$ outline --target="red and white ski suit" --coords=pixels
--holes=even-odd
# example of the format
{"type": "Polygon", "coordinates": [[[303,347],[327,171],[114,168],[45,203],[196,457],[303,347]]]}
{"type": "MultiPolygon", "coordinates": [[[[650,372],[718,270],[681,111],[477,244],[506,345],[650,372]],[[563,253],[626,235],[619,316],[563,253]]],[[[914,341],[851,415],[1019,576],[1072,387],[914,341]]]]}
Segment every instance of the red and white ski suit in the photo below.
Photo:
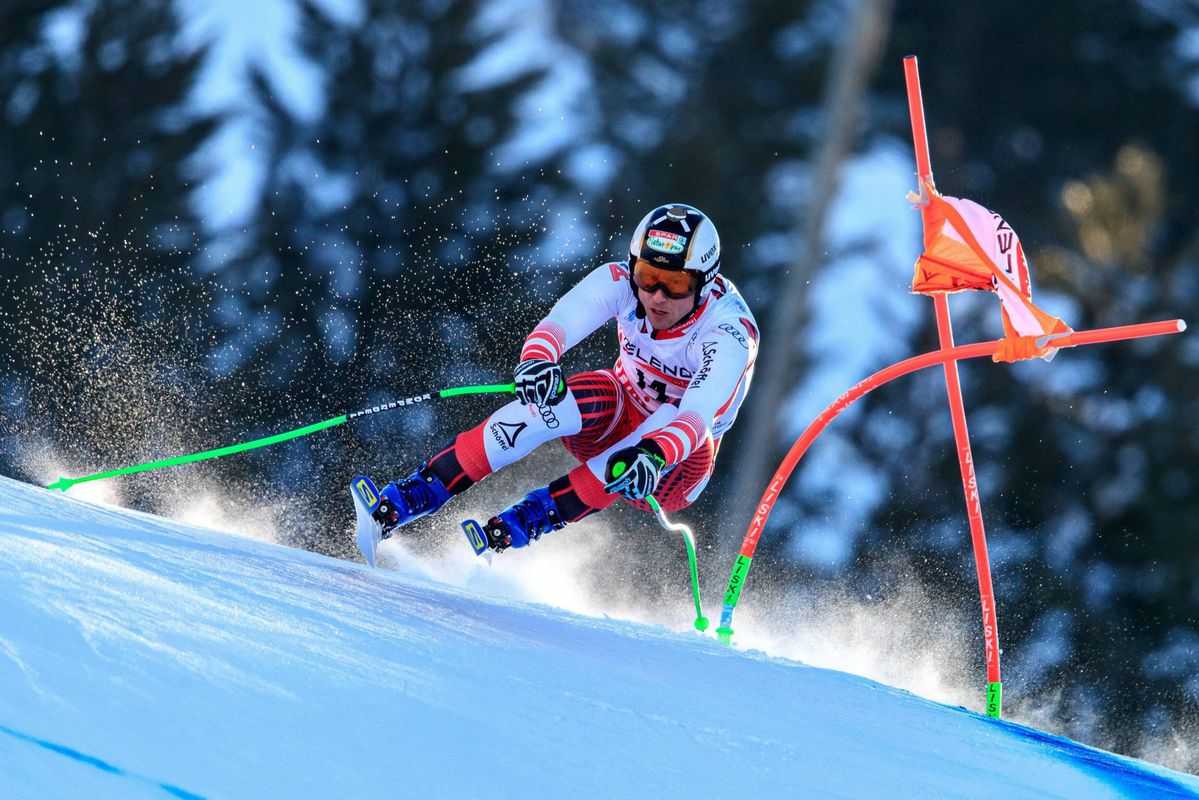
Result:
{"type": "MultiPolygon", "coordinates": [[[[605,507],[617,498],[603,491],[604,471],[609,453],[647,438],[657,443],[668,461],[655,496],[667,512],[682,508],[697,499],[709,480],[720,437],[730,429],[749,388],[760,337],[752,314],[731,281],[719,276],[698,310],[672,329],[656,331],[637,312],[638,304],[625,263],[615,262],[598,267],[564,295],[525,340],[520,359],[539,358],[554,361],[610,320],[616,319],[620,354],[613,368],[576,374],[567,379],[568,395],[556,405],[539,407],[514,401],[496,411],[480,425],[464,433],[429,463],[451,492],[458,493],[491,472],[516,461],[550,439],[561,438],[566,449],[584,463],[549,486],[564,518],[573,521],[605,507]]],[[[643,500],[632,505],[649,509],[643,500]]]]}

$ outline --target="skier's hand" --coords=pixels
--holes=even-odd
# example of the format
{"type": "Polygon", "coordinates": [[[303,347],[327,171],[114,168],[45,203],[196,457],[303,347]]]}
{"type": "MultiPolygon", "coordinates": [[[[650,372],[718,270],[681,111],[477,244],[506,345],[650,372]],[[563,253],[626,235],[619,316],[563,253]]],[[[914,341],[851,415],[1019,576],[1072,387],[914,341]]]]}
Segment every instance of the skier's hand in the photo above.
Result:
{"type": "Polygon", "coordinates": [[[630,500],[641,500],[653,493],[659,482],[666,460],[659,446],[651,440],[644,439],[636,445],[616,451],[608,459],[605,470],[605,491],[610,494],[618,493],[630,500]]]}
{"type": "Polygon", "coordinates": [[[536,358],[520,361],[514,372],[515,393],[521,403],[542,406],[552,406],[558,404],[565,397],[566,387],[560,366],[555,362],[536,358]]]}

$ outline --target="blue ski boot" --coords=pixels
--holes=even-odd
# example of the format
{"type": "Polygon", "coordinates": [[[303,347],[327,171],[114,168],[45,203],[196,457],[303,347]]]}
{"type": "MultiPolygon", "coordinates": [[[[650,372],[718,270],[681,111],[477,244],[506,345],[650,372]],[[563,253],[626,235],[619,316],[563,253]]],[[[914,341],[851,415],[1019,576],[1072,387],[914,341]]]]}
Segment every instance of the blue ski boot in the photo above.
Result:
{"type": "Polygon", "coordinates": [[[360,474],[351,481],[350,488],[357,520],[356,542],[369,566],[375,567],[378,546],[381,540],[388,538],[397,527],[436,511],[448,501],[452,496],[437,476],[428,471],[427,466],[423,464],[414,474],[405,480],[391,483],[380,492],[369,477],[360,474]]]}
{"type": "Polygon", "coordinates": [[[387,539],[395,529],[439,510],[452,496],[439,478],[427,469],[427,464],[422,464],[412,475],[403,480],[390,483],[379,492],[379,504],[372,512],[372,516],[382,525],[382,538],[387,539]]]}
{"type": "MultiPolygon", "coordinates": [[[[486,537],[486,547],[500,553],[509,547],[521,548],[545,534],[560,529],[566,525],[547,486],[531,491],[525,498],[489,520],[481,529],[486,537]]],[[[468,529],[467,534],[478,554],[482,552],[468,529]]]]}

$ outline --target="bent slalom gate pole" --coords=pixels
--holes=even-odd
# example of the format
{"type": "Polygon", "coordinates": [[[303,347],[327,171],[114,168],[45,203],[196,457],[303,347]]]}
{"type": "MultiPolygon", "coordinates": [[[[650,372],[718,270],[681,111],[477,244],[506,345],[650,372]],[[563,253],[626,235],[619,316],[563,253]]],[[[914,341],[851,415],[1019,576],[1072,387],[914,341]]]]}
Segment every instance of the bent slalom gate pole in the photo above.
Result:
{"type": "MultiPolygon", "coordinates": [[[[733,615],[742,592],[761,533],[785,484],[811,444],[836,417],[853,403],[874,389],[902,376],[950,360],[960,360],[993,355],[999,346],[999,340],[954,347],[950,350],[937,350],[907,359],[880,370],[857,384],[833,401],[804,431],[791,448],[771,479],[754,513],[730,575],[723,602],[720,624],[717,630],[718,639],[725,644],[731,644],[733,615]]],[[[1179,319],[1084,331],[1077,331],[1055,340],[1054,345],[1062,348],[1179,333],[1186,329],[1185,321],[1179,319]]]]}
{"type": "MultiPolygon", "coordinates": [[[[432,392],[403,398],[345,414],[320,422],[282,433],[242,443],[220,448],[107,471],[75,478],[63,477],[45,488],[65,491],[76,484],[211,459],[259,448],[304,436],[339,425],[351,420],[429,401],[435,396],[432,392]]],[[[497,393],[511,393],[515,391],[515,384],[494,384],[449,388],[438,391],[435,397],[444,398],[472,394],[497,393]]]]}
{"type": "Polygon", "coordinates": [[[697,560],[694,541],[694,535],[690,527],[684,524],[671,522],[656,499],[651,495],[645,498],[661,526],[668,530],[678,532],[682,535],[688,553],[690,577],[696,614],[696,618],[694,624],[697,630],[704,631],[709,627],[709,620],[702,614],[698,579],[697,560]]]}

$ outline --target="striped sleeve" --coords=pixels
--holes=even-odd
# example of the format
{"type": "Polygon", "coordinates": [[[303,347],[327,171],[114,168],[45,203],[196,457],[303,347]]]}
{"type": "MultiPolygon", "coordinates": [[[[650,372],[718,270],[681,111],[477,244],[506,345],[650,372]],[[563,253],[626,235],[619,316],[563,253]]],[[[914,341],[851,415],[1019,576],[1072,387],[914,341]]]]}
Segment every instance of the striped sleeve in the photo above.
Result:
{"type": "Polygon", "coordinates": [[[683,462],[709,433],[708,427],[700,415],[691,410],[680,414],[664,427],[650,434],[645,438],[652,439],[661,449],[668,465],[672,465],[683,462]]]}
{"type": "Polygon", "coordinates": [[[558,361],[566,351],[573,347],[605,323],[619,315],[622,307],[633,301],[627,269],[622,263],[609,263],[594,269],[559,299],[550,312],[534,329],[525,340],[521,353],[521,359],[540,358],[551,361],[558,361]]]}
{"type": "Polygon", "coordinates": [[[682,463],[705,438],[712,435],[717,418],[735,411],[747,392],[757,351],[757,330],[748,319],[726,320],[697,337],[700,365],[679,403],[679,413],[669,424],[646,435],[658,444],[669,464],[682,463]]]}
{"type": "Polygon", "coordinates": [[[555,362],[559,360],[566,349],[566,333],[561,324],[547,318],[537,325],[525,340],[520,357],[521,361],[529,359],[542,359],[555,362]]]}

